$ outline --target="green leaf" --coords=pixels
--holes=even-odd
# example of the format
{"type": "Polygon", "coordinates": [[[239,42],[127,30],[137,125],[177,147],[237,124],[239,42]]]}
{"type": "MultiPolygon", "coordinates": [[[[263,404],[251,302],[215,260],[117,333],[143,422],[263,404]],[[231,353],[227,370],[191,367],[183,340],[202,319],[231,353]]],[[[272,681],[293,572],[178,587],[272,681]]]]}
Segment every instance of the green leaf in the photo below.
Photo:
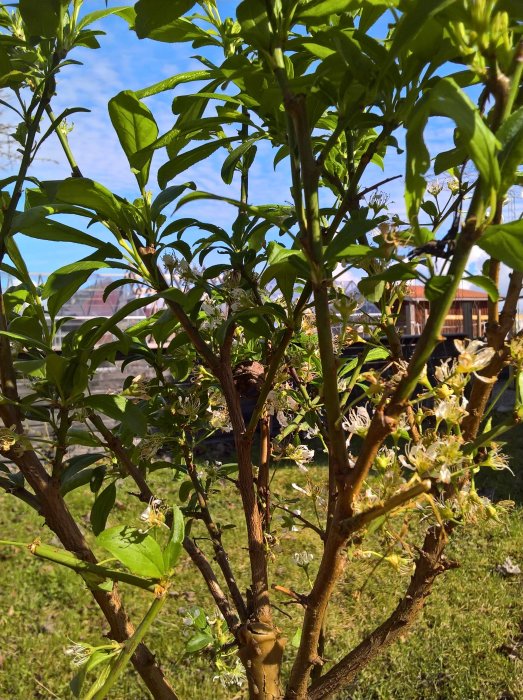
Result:
{"type": "Polygon", "coordinates": [[[380,300],[383,295],[385,288],[385,282],[381,280],[378,280],[373,277],[368,277],[360,280],[357,284],[358,288],[366,299],[372,302],[376,302],[380,300]]]}
{"type": "Polygon", "coordinates": [[[202,631],[198,631],[186,642],[185,649],[186,653],[191,654],[200,651],[214,642],[213,637],[209,634],[202,631]]]}
{"type": "Polygon", "coordinates": [[[395,26],[389,51],[389,58],[383,70],[387,70],[404,49],[408,49],[410,45],[419,32],[425,27],[428,19],[433,17],[448,6],[453,4],[457,0],[433,0],[429,3],[424,0],[415,0],[408,3],[400,19],[395,26]]]}
{"type": "Polygon", "coordinates": [[[94,258],[100,256],[96,252],[95,254],[75,263],[67,265],[52,273],[48,278],[42,290],[42,299],[48,299],[47,308],[51,317],[55,318],[60,309],[87,280],[94,271],[103,268],[107,268],[111,267],[107,262],[94,258]]]}
{"type": "Polygon", "coordinates": [[[95,536],[99,535],[105,528],[108,516],[115,503],[116,497],[116,489],[115,482],[112,482],[97,496],[93,504],[90,515],[90,520],[93,532],[95,536]]]}
{"type": "Polygon", "coordinates": [[[450,275],[436,275],[429,280],[425,286],[425,296],[429,302],[434,302],[436,301],[448,293],[449,288],[453,283],[454,277],[450,275]]]}
{"type": "Polygon", "coordinates": [[[439,215],[438,210],[435,203],[431,200],[426,200],[421,203],[421,209],[426,213],[433,219],[437,219],[439,215]]]}
{"type": "Polygon", "coordinates": [[[148,87],[135,91],[135,95],[140,99],[166,91],[171,90],[183,83],[197,81],[201,81],[210,79],[216,75],[215,71],[205,69],[201,69],[176,75],[158,82],[148,87]]]}
{"type": "MultiPolygon", "coordinates": [[[[11,233],[19,232],[32,238],[51,241],[60,242],[75,243],[96,248],[107,247],[107,243],[79,230],[55,220],[46,218],[48,214],[54,213],[51,207],[39,206],[26,212],[21,213],[14,217],[11,233]]],[[[115,246],[112,246],[111,251],[112,257],[120,258],[121,254],[115,246]]]]}
{"type": "Polygon", "coordinates": [[[44,379],[46,375],[46,358],[42,358],[35,360],[26,360],[16,361],[13,363],[16,370],[25,376],[31,376],[40,379],[44,379]]]}
{"type": "Polygon", "coordinates": [[[72,693],[75,698],[80,698],[83,685],[84,685],[86,674],[85,664],[79,668],[81,669],[74,675],[69,684],[69,687],[72,693]]]}
{"type": "Polygon", "coordinates": [[[92,394],[92,395],[85,397],[83,404],[87,407],[99,411],[104,414],[115,420],[122,421],[128,399],[122,395],[112,394],[92,394]]]}
{"type": "Polygon", "coordinates": [[[21,254],[14,237],[10,236],[4,240],[5,248],[10,259],[16,268],[17,272],[17,278],[24,283],[34,296],[37,296],[37,292],[26,264],[21,254]]]}
{"type": "Polygon", "coordinates": [[[58,0],[19,0],[18,8],[26,27],[28,36],[33,37],[45,37],[50,38],[56,36],[60,25],[65,3],[58,0]]]}
{"type": "Polygon", "coordinates": [[[169,572],[173,569],[181,554],[183,547],[183,542],[185,533],[183,513],[181,511],[175,504],[173,507],[173,521],[168,541],[163,552],[163,556],[165,571],[169,572]]]}
{"type": "Polygon", "coordinates": [[[471,275],[466,278],[466,282],[470,282],[475,285],[486,291],[491,301],[496,302],[498,301],[500,297],[498,289],[494,281],[489,277],[485,275],[471,275]]]}
{"type": "Polygon", "coordinates": [[[243,0],[238,6],[236,11],[237,19],[241,26],[243,36],[255,47],[266,51],[270,50],[271,44],[272,30],[267,15],[267,8],[264,0],[243,0]]]}
{"type": "Polygon", "coordinates": [[[102,465],[95,468],[92,473],[90,478],[89,485],[91,492],[95,494],[99,491],[103,483],[105,476],[106,470],[105,466],[102,465]]]}
{"type": "Polygon", "coordinates": [[[80,445],[90,447],[99,447],[101,442],[88,431],[75,428],[71,428],[67,434],[67,445],[80,445]]]}
{"type": "Polygon", "coordinates": [[[373,252],[373,249],[369,246],[357,244],[348,244],[336,251],[334,255],[327,257],[327,252],[325,259],[329,262],[333,262],[353,258],[359,258],[367,256],[373,252]]]}
{"type": "Polygon", "coordinates": [[[294,634],[291,640],[291,646],[296,649],[298,649],[301,643],[302,629],[298,628],[294,634]]]}
{"type": "Polygon", "coordinates": [[[416,228],[419,226],[417,217],[426,185],[424,174],[430,166],[430,155],[423,138],[423,134],[429,117],[434,115],[448,117],[456,123],[459,131],[459,144],[473,161],[476,167],[487,194],[493,194],[500,184],[500,173],[497,159],[498,141],[485,123],[478,109],[451,78],[442,78],[421,98],[412,111],[407,124],[406,148],[406,186],[405,197],[409,219],[416,228]]]}
{"type": "Polygon", "coordinates": [[[62,397],[65,395],[62,388],[62,381],[70,360],[55,353],[49,353],[45,359],[46,373],[46,378],[57,387],[62,397]]]}
{"type": "Polygon", "coordinates": [[[196,0],[139,0],[135,6],[136,13],[135,28],[137,36],[141,39],[148,38],[164,42],[179,41],[179,23],[176,21],[184,14],[194,6],[196,0]]]}
{"type": "Polygon", "coordinates": [[[300,2],[295,16],[297,20],[311,20],[306,22],[308,24],[324,19],[331,15],[345,12],[357,7],[362,3],[358,0],[311,0],[308,2],[300,2]]]}
{"type": "Polygon", "coordinates": [[[282,230],[289,231],[285,223],[288,218],[294,215],[294,206],[269,204],[265,205],[251,205],[243,203],[238,200],[202,191],[196,191],[186,195],[179,200],[176,206],[176,210],[188,203],[196,200],[203,199],[225,202],[237,208],[268,221],[282,230]]]}
{"type": "Polygon", "coordinates": [[[491,257],[504,263],[510,268],[523,272],[523,220],[518,220],[512,222],[488,226],[478,242],[477,245],[488,253],[491,257]]]}
{"type": "Polygon", "coordinates": [[[504,194],[516,181],[516,173],[518,169],[523,161],[523,107],[520,107],[502,124],[496,135],[501,143],[502,147],[499,157],[500,168],[501,172],[501,181],[500,194],[504,194]]]}
{"type": "Polygon", "coordinates": [[[24,347],[28,348],[38,348],[47,352],[51,352],[51,348],[46,344],[32,337],[28,336],[24,334],[7,331],[0,331],[0,335],[2,335],[10,338],[13,340],[19,341],[24,347]]]}
{"type": "Polygon", "coordinates": [[[144,435],[147,429],[147,419],[143,412],[132,401],[121,395],[93,394],[83,398],[83,405],[100,412],[108,416],[114,420],[121,422],[123,427],[138,436],[144,435]]]}
{"type": "Polygon", "coordinates": [[[114,332],[117,327],[117,324],[135,311],[156,301],[161,298],[161,294],[156,294],[134,299],[126,304],[122,307],[110,317],[104,320],[99,326],[91,340],[93,344],[99,341],[107,332],[114,332]]]}
{"type": "MultiPolygon", "coordinates": [[[[66,469],[62,473],[60,477],[60,491],[63,496],[73,490],[89,483],[93,472],[96,467],[94,465],[100,460],[104,458],[104,453],[91,453],[74,456],[68,460],[66,469]]],[[[92,441],[89,446],[93,446],[92,441]]],[[[93,443],[96,445],[99,443],[93,443]]]]}
{"type": "Polygon", "coordinates": [[[126,225],[121,216],[121,208],[117,199],[109,190],[99,183],[87,178],[68,178],[59,185],[57,193],[57,197],[60,201],[85,207],[91,209],[104,218],[112,220],[122,225],[126,225]]]}
{"type": "Polygon", "coordinates": [[[78,23],[78,31],[109,15],[116,14],[123,14],[129,10],[129,8],[124,6],[112,8],[106,8],[101,10],[97,10],[87,14],[82,17],[78,23]]]}
{"type": "Polygon", "coordinates": [[[457,147],[453,149],[439,153],[435,158],[433,167],[435,175],[441,174],[442,172],[449,171],[463,163],[466,158],[466,151],[462,148],[457,147]]]}
{"type": "Polygon", "coordinates": [[[416,273],[416,263],[407,263],[401,262],[390,266],[381,273],[373,275],[371,279],[378,281],[382,281],[393,282],[417,279],[419,277],[416,273]]]}
{"type": "Polygon", "coordinates": [[[176,199],[187,189],[197,190],[194,182],[186,182],[186,183],[169,187],[162,191],[153,201],[151,207],[151,216],[154,221],[159,216],[163,209],[176,199]]]}
{"type": "Polygon", "coordinates": [[[163,557],[160,547],[153,537],[135,528],[124,525],[111,528],[100,533],[97,538],[98,544],[109,552],[133,573],[137,574],[145,578],[161,578],[165,572],[163,557]]]}
{"type": "Polygon", "coordinates": [[[140,190],[144,189],[149,177],[149,171],[153,153],[145,149],[158,138],[158,128],[155,120],[149,108],[137,98],[133,91],[122,91],[110,100],[108,107],[110,118],[124,152],[136,176],[140,190]],[[141,152],[139,162],[131,157],[141,152]]]}
{"type": "Polygon", "coordinates": [[[161,166],[158,172],[158,183],[161,189],[164,189],[167,183],[175,177],[197,163],[207,158],[220,148],[224,147],[238,139],[238,137],[228,137],[213,141],[181,153],[161,166]]]}
{"type": "Polygon", "coordinates": [[[244,155],[246,155],[252,148],[256,153],[256,148],[254,144],[257,138],[248,139],[231,151],[223,163],[221,171],[221,177],[226,184],[231,184],[233,179],[235,169],[244,155]]]}

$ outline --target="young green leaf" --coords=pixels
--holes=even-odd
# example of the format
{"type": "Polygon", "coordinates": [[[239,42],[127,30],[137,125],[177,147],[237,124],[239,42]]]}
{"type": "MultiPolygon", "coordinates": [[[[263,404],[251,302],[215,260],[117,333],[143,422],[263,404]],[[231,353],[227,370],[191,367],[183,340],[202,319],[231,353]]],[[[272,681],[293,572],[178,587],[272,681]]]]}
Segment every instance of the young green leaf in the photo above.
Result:
{"type": "Polygon", "coordinates": [[[186,183],[169,187],[162,191],[154,200],[151,205],[151,216],[154,221],[159,216],[163,209],[176,199],[187,189],[196,190],[196,186],[194,182],[186,182],[186,183]]]}
{"type": "Polygon", "coordinates": [[[200,651],[208,646],[214,642],[213,637],[206,632],[202,631],[198,631],[186,642],[185,649],[186,653],[191,654],[200,651]]]}
{"type": "Polygon", "coordinates": [[[488,226],[478,242],[479,247],[486,251],[491,257],[504,263],[511,268],[523,272],[523,220],[516,221],[488,226]]]}
{"type": "Polygon", "coordinates": [[[155,141],[158,136],[158,128],[155,120],[149,108],[137,98],[133,91],[122,91],[110,100],[108,107],[111,121],[119,139],[120,143],[137,179],[139,187],[143,190],[148,180],[151,161],[153,153],[147,150],[148,146],[155,141]],[[140,157],[136,159],[136,154],[140,151],[140,157]]]}
{"type": "Polygon", "coordinates": [[[504,193],[514,184],[515,174],[523,161],[523,107],[520,107],[502,124],[496,135],[501,143],[502,148],[499,155],[499,159],[501,174],[501,182],[500,193],[504,193]]]}
{"type": "Polygon", "coordinates": [[[98,544],[109,552],[133,573],[146,578],[161,578],[165,572],[163,555],[159,545],[153,537],[135,528],[124,525],[111,528],[100,533],[97,538],[98,544]]]}
{"type": "Polygon", "coordinates": [[[135,6],[136,13],[135,28],[137,36],[141,39],[148,38],[163,42],[180,41],[180,29],[179,18],[194,6],[196,0],[139,0],[135,6]]]}
{"type": "Polygon", "coordinates": [[[453,277],[449,275],[436,275],[429,280],[425,286],[425,295],[428,301],[434,302],[446,294],[453,281],[453,277]]]}
{"type": "Polygon", "coordinates": [[[170,532],[168,541],[164,549],[163,554],[164,564],[166,572],[170,572],[174,567],[180,557],[183,547],[183,541],[185,532],[184,525],[184,518],[180,509],[175,504],[173,507],[173,521],[170,532]]]}
{"type": "Polygon", "coordinates": [[[107,268],[111,266],[100,258],[99,252],[95,254],[75,263],[64,266],[50,275],[47,280],[42,291],[42,299],[48,299],[47,309],[51,317],[55,318],[60,309],[87,280],[94,271],[103,268],[107,268]]]}
{"type": "Polygon", "coordinates": [[[165,188],[167,183],[175,177],[197,163],[207,158],[220,148],[228,145],[234,141],[238,140],[238,137],[228,137],[209,142],[192,149],[183,152],[161,166],[158,172],[158,183],[161,189],[165,188]]]}
{"type": "Polygon", "coordinates": [[[253,138],[254,139],[248,139],[229,153],[222,166],[221,173],[221,177],[226,184],[231,184],[235,170],[243,156],[252,151],[256,152],[256,147],[254,144],[257,139],[253,138]]]}
{"type": "Polygon", "coordinates": [[[59,0],[20,0],[18,6],[20,14],[26,27],[28,37],[45,37],[50,38],[56,36],[63,16],[64,3],[59,0]]]}
{"type": "Polygon", "coordinates": [[[123,225],[125,224],[121,216],[121,208],[119,203],[115,196],[106,188],[101,184],[87,178],[68,178],[59,185],[57,192],[57,196],[58,200],[68,203],[85,207],[91,209],[104,218],[112,220],[123,225]]]}
{"type": "Polygon", "coordinates": [[[90,520],[93,532],[95,536],[99,535],[105,528],[108,516],[115,503],[116,497],[116,489],[115,482],[112,482],[97,496],[93,504],[90,514],[90,520]]]}
{"type": "Polygon", "coordinates": [[[405,200],[410,221],[418,227],[418,213],[426,186],[426,182],[423,176],[430,166],[430,155],[423,139],[423,133],[430,116],[435,115],[448,117],[456,123],[460,133],[460,145],[475,164],[485,188],[486,193],[493,193],[500,186],[500,173],[497,157],[498,141],[485,123],[479,110],[451,78],[442,78],[422,97],[414,108],[408,121],[406,141],[407,147],[406,160],[407,158],[405,200]]]}
{"type": "Polygon", "coordinates": [[[477,286],[486,291],[491,301],[496,302],[499,300],[500,296],[498,289],[494,281],[489,277],[485,275],[471,275],[466,278],[466,281],[471,283],[477,286]]]}

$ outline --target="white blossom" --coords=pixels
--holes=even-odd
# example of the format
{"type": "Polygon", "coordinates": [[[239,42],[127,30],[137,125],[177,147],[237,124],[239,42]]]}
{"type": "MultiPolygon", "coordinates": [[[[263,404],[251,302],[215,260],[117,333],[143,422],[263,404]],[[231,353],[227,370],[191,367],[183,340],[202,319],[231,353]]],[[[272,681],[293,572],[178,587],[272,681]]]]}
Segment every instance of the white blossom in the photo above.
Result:
{"type": "Polygon", "coordinates": [[[438,401],[434,409],[434,415],[439,421],[444,420],[448,423],[459,424],[462,418],[468,414],[466,407],[468,401],[463,396],[460,403],[459,397],[455,395],[452,395],[447,398],[438,401]]]}
{"type": "Polygon", "coordinates": [[[359,406],[355,409],[352,409],[343,422],[343,428],[350,434],[347,440],[347,445],[349,444],[353,434],[355,434],[361,437],[365,436],[370,426],[371,420],[368,410],[366,406],[359,406]]]}
{"type": "Polygon", "coordinates": [[[304,550],[301,552],[297,552],[293,553],[293,559],[296,565],[300,567],[306,568],[313,561],[314,557],[313,553],[304,550]]]}
{"type": "Polygon", "coordinates": [[[456,348],[460,354],[455,367],[456,372],[465,374],[478,371],[485,368],[490,362],[495,353],[495,349],[486,345],[487,344],[480,340],[465,341],[456,339],[454,342],[456,348]]]}
{"type": "Polygon", "coordinates": [[[305,465],[313,460],[314,456],[314,450],[309,449],[306,445],[297,445],[299,446],[288,445],[285,450],[285,457],[295,462],[300,470],[304,471],[308,471],[305,465]]]}

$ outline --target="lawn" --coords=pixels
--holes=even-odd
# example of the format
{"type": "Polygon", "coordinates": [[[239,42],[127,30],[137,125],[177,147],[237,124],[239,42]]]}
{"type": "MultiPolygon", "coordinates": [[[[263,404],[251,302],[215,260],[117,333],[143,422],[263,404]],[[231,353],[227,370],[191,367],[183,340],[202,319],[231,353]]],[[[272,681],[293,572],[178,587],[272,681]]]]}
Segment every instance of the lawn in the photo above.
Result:
{"type": "MultiPolygon", "coordinates": [[[[523,428],[511,433],[508,442],[515,474],[495,474],[483,479],[482,488],[496,499],[514,498],[516,505],[502,523],[484,522],[477,528],[459,528],[448,552],[461,566],[440,578],[414,631],[368,668],[340,698],[346,700],[519,700],[523,695],[523,600],[521,588],[523,577],[502,577],[495,568],[509,556],[523,567],[523,476],[519,457],[523,454],[523,428]]],[[[67,684],[75,671],[63,651],[73,640],[98,644],[107,627],[77,575],[32,557],[25,550],[0,546],[0,700],[35,698],[72,698],[67,684]]],[[[147,641],[160,658],[180,697],[191,700],[243,698],[243,693],[224,689],[213,678],[210,658],[184,656],[184,645],[190,632],[182,620],[198,602],[210,616],[215,612],[205,588],[187,559],[183,557],[171,596],[159,623],[147,641]]],[[[330,608],[326,655],[333,660],[382,620],[395,605],[408,579],[386,563],[375,568],[365,562],[350,565],[330,608]]],[[[294,564],[292,553],[306,549],[316,554],[311,566],[312,574],[320,552],[313,535],[287,532],[280,528],[270,580],[306,593],[306,574],[294,564]]],[[[0,495],[1,538],[30,542],[36,537],[57,544],[42,525],[42,519],[12,497],[0,495]]],[[[237,528],[224,532],[226,546],[242,540],[243,526],[233,491],[226,488],[221,492],[217,520],[234,523],[237,528]]],[[[122,488],[109,524],[137,522],[142,506],[122,488]]],[[[114,700],[138,700],[150,697],[131,669],[110,697],[114,700]]],[[[291,639],[299,624],[300,610],[276,594],[280,609],[278,623],[291,639]]],[[[87,488],[68,495],[69,505],[89,532],[89,511],[93,497],[87,488]]],[[[275,492],[295,496],[291,481],[303,482],[305,476],[293,469],[280,468],[274,478],[275,492]]],[[[124,590],[127,606],[134,619],[144,612],[150,599],[142,591],[124,590]]],[[[237,548],[231,557],[245,582],[247,560],[237,548]]],[[[309,473],[312,481],[321,479],[323,467],[312,468],[309,473]]],[[[180,483],[170,482],[169,491],[175,499],[180,483]]],[[[164,484],[169,477],[165,471],[154,476],[164,484]]]]}

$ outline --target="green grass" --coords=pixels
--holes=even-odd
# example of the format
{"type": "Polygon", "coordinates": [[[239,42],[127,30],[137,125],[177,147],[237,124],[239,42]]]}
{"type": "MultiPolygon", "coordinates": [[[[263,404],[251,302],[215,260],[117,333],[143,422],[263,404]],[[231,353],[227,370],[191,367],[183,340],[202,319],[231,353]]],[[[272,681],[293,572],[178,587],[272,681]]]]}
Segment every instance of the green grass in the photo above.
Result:
{"type": "MultiPolygon", "coordinates": [[[[414,630],[362,673],[355,684],[338,697],[344,700],[517,700],[523,697],[523,643],[519,649],[523,608],[520,577],[504,579],[494,569],[509,556],[523,566],[523,511],[518,504],[503,524],[488,522],[458,530],[447,553],[461,565],[439,579],[414,630]]],[[[72,698],[67,685],[74,671],[63,651],[73,641],[100,643],[108,628],[79,578],[71,572],[32,557],[25,550],[0,546],[0,700],[58,697],[62,700],[72,698]]],[[[204,585],[185,557],[158,626],[147,639],[181,697],[189,700],[242,698],[214,681],[209,657],[185,657],[183,651],[187,631],[182,622],[185,610],[199,602],[210,615],[214,609],[204,585]]],[[[330,607],[326,654],[331,661],[355,644],[394,608],[408,580],[385,564],[378,567],[367,582],[371,564],[351,563],[330,607]]],[[[313,573],[320,551],[313,535],[281,532],[276,545],[270,580],[306,593],[307,583],[303,571],[294,565],[291,553],[305,548],[314,552],[313,573]]],[[[0,495],[0,538],[31,542],[36,536],[49,543],[54,540],[39,517],[13,498],[0,495]]],[[[244,529],[233,491],[222,491],[216,515],[221,522],[234,522],[237,527],[224,535],[243,586],[247,580],[248,559],[236,544],[243,541],[244,529]]],[[[523,491],[519,460],[523,452],[523,430],[514,431],[508,441],[517,477],[506,474],[485,478],[483,486],[500,498],[511,496],[520,502],[523,491]]],[[[119,492],[117,505],[109,524],[136,522],[142,507],[122,487],[119,492]]],[[[131,668],[110,697],[114,700],[145,700],[149,695],[131,668]]],[[[70,494],[68,503],[87,533],[92,494],[87,489],[70,494]]],[[[277,595],[281,610],[277,622],[290,639],[299,625],[300,611],[277,595]]],[[[144,613],[150,600],[147,594],[122,586],[127,608],[135,621],[144,613]]],[[[294,495],[290,482],[304,480],[295,470],[280,469],[274,483],[276,492],[294,495]]],[[[322,467],[311,470],[312,479],[320,478],[322,467]]],[[[157,480],[167,480],[166,472],[155,475],[157,480]]],[[[177,484],[171,484],[171,493],[176,494],[177,484]]]]}

